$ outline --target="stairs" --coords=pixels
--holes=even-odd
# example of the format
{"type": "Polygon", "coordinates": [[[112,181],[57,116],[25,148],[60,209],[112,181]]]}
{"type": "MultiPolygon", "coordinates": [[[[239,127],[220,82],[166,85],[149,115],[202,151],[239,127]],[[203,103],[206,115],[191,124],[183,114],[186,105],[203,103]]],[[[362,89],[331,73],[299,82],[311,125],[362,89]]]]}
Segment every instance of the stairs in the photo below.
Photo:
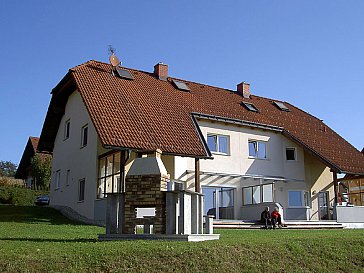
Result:
{"type": "MultiPolygon", "coordinates": [[[[288,227],[283,227],[283,229],[343,229],[344,227],[343,225],[334,221],[299,221],[287,220],[284,224],[288,227]]],[[[260,229],[263,225],[256,221],[231,220],[214,220],[213,225],[215,229],[260,229]]]]}

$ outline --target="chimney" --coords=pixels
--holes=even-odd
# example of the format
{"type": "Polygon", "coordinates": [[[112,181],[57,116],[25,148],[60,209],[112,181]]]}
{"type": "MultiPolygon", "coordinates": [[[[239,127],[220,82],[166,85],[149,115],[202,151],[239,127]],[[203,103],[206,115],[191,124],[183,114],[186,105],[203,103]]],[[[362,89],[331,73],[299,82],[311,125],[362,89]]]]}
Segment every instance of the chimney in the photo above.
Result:
{"type": "Polygon", "coordinates": [[[243,96],[245,98],[250,98],[250,84],[246,83],[247,82],[243,82],[237,85],[237,92],[243,96]]]}
{"type": "Polygon", "coordinates": [[[154,66],[154,73],[158,78],[158,79],[166,81],[168,76],[168,65],[164,64],[160,62],[154,66]]]}

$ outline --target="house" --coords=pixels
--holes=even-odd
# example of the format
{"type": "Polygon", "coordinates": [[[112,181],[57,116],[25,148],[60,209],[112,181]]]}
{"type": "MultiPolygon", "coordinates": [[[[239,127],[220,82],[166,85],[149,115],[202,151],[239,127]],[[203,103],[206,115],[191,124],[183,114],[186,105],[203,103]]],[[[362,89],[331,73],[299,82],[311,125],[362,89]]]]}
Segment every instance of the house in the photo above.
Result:
{"type": "Polygon", "coordinates": [[[123,67],[114,68],[109,64],[92,60],[71,69],[54,89],[39,141],[38,150],[53,152],[51,193],[51,204],[70,207],[85,217],[96,220],[105,220],[106,193],[121,192],[125,189],[124,179],[134,159],[151,155],[159,148],[162,152],[161,159],[170,177],[169,184],[204,193],[204,213],[213,215],[218,219],[257,219],[265,206],[278,207],[282,210],[285,219],[318,220],[335,218],[335,207],[337,203],[339,174],[364,175],[364,155],[317,118],[287,102],[257,96],[251,93],[249,84],[243,82],[237,85],[237,90],[230,90],[170,77],[167,64],[157,63],[152,73],[123,67]]]}
{"type": "Polygon", "coordinates": [[[47,153],[43,153],[38,151],[37,150],[39,139],[38,137],[29,137],[18,167],[15,176],[15,178],[19,179],[23,179],[24,183],[27,188],[31,188],[36,189],[37,187],[36,179],[32,176],[31,163],[34,156],[39,155],[43,158],[52,156],[47,153]]]}

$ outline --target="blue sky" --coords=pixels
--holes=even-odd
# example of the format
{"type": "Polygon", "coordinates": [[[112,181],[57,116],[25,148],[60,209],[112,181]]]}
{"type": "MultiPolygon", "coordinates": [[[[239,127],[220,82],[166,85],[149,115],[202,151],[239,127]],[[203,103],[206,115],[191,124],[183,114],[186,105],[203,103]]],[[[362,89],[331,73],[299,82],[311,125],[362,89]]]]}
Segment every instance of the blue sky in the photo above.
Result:
{"type": "Polygon", "coordinates": [[[169,75],[176,77],[235,90],[238,83],[244,81],[251,83],[251,92],[256,95],[287,101],[318,117],[361,151],[364,145],[363,107],[364,73],[364,1],[307,0],[273,1],[206,1],[58,1],[34,0],[30,1],[2,0],[0,4],[0,106],[1,122],[0,145],[0,160],[9,160],[18,164],[29,136],[39,136],[50,99],[50,93],[70,68],[89,60],[108,61],[107,45],[112,44],[117,50],[117,55],[125,66],[152,72],[154,64],[161,61],[169,65],[169,75]]]}

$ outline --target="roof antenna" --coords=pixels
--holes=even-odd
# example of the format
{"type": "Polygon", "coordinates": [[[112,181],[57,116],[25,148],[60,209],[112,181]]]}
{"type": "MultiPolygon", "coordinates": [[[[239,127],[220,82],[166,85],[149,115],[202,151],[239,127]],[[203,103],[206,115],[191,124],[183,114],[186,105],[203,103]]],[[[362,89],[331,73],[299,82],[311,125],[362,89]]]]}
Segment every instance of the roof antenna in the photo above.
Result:
{"type": "Polygon", "coordinates": [[[121,65],[121,60],[120,62],[118,58],[117,58],[115,54],[116,50],[117,49],[113,48],[110,44],[108,47],[108,54],[110,55],[109,59],[110,63],[113,67],[114,68],[115,68],[120,65],[121,65]]]}

